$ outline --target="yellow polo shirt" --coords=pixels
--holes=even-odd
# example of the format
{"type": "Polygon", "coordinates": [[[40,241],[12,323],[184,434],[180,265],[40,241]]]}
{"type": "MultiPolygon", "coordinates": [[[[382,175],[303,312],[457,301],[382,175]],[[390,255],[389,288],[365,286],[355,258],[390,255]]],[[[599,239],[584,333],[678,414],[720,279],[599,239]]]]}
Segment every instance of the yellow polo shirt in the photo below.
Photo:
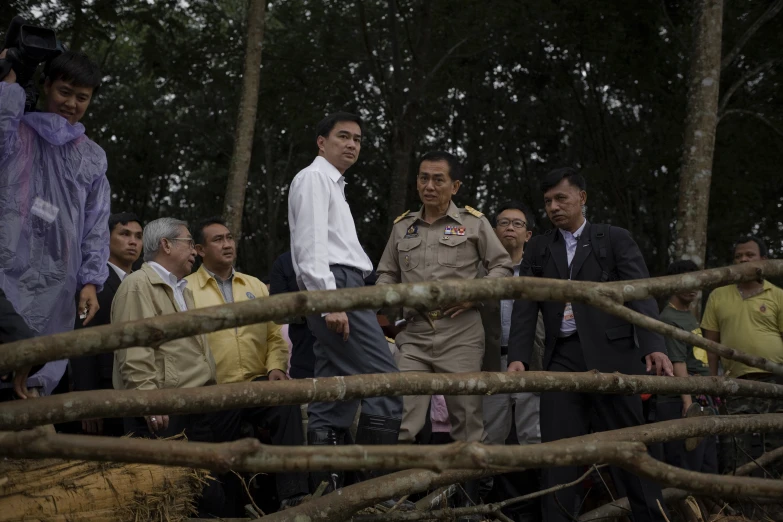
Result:
{"type": "MultiPolygon", "coordinates": [[[[702,329],[720,332],[721,344],[754,355],[759,356],[783,365],[783,339],[780,335],[783,331],[783,290],[765,280],[763,291],[759,294],[744,300],[735,284],[715,289],[709,297],[701,324],[702,329]]],[[[737,378],[749,373],[764,372],[739,362],[722,358],[723,367],[727,376],[737,378]]]]}
{"type": "MultiPolygon", "coordinates": [[[[267,322],[214,332],[207,335],[208,342],[216,363],[218,383],[248,382],[258,377],[267,375],[271,370],[276,369],[286,372],[288,359],[288,346],[282,336],[280,326],[272,322],[267,322]]],[[[216,281],[202,265],[197,272],[186,277],[188,284],[187,288],[191,290],[196,308],[201,308],[225,304],[225,300],[216,281]]],[[[235,271],[232,284],[234,302],[240,302],[269,296],[266,286],[257,278],[235,271]]]]}

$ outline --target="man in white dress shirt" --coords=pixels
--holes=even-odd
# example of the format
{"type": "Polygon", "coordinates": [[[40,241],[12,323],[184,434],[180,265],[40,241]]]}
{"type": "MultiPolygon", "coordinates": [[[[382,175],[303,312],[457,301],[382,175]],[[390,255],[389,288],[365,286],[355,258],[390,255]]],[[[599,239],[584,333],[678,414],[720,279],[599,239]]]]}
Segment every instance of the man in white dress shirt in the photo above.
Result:
{"type": "MultiPolygon", "coordinates": [[[[362,287],[373,266],[358,239],[353,218],[345,193],[345,172],[357,161],[361,147],[362,133],[361,119],[357,115],[342,112],[329,115],[316,126],[318,155],[311,165],[299,172],[291,183],[289,194],[289,219],[292,259],[299,288],[307,291],[362,287]]],[[[315,377],[398,372],[373,310],[312,314],[307,319],[308,326],[315,337],[315,377]]],[[[402,409],[401,397],[376,397],[361,400],[361,415],[355,441],[360,444],[396,444],[402,409]]],[[[358,400],[338,402],[314,403],[309,405],[308,445],[343,445],[359,404],[358,400]]],[[[341,473],[311,473],[315,487],[323,480],[329,484],[329,491],[341,487],[342,477],[341,473]]],[[[360,478],[367,478],[371,474],[360,474],[360,478]]]]}

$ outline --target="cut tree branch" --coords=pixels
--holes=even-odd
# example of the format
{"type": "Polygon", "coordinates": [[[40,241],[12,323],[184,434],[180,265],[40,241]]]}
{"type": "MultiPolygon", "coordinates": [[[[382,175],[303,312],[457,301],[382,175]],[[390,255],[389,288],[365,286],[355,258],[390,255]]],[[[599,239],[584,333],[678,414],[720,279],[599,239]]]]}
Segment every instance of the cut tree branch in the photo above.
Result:
{"type": "Polygon", "coordinates": [[[730,52],[726,54],[721,63],[721,69],[724,70],[737,58],[744,46],[766,22],[775,17],[783,8],[783,0],[777,0],[769,6],[769,8],[757,19],[740,38],[730,52]]]}
{"type": "MultiPolygon", "coordinates": [[[[627,498],[622,498],[583,514],[579,518],[579,522],[587,522],[609,518],[614,518],[626,516],[630,511],[630,504],[627,498]]],[[[751,462],[744,465],[736,469],[734,475],[737,476],[745,476],[758,469],[758,466],[765,466],[783,458],[783,447],[765,453],[757,459],[757,463],[751,462]]],[[[669,502],[683,499],[693,494],[693,492],[685,489],[669,488],[662,491],[665,501],[669,502]]],[[[764,499],[751,498],[755,502],[763,502],[764,499]]]]}
{"type": "Polygon", "coordinates": [[[715,377],[692,378],[683,377],[631,376],[590,371],[582,373],[553,372],[430,374],[408,372],[323,378],[225,384],[205,387],[156,390],[99,390],[61,394],[24,401],[11,401],[0,405],[0,430],[17,430],[45,424],[68,422],[94,418],[133,417],[154,414],[179,414],[229,410],[237,408],[350,400],[381,396],[430,395],[489,395],[503,393],[565,391],[610,394],[664,393],[669,394],[703,394],[726,397],[739,396],[783,399],[783,386],[762,382],[715,377]]]}
{"type": "Polygon", "coordinates": [[[759,414],[722,417],[716,416],[674,420],[533,445],[489,445],[461,442],[438,446],[397,445],[385,446],[350,445],[340,446],[266,446],[252,438],[229,443],[208,443],[60,434],[49,433],[42,428],[18,432],[0,432],[0,456],[19,458],[57,458],[99,461],[142,463],[199,468],[222,471],[228,466],[235,471],[252,472],[377,469],[398,469],[421,468],[439,472],[456,469],[478,469],[506,470],[560,466],[587,465],[604,462],[613,464],[625,454],[618,448],[625,443],[653,443],[711,434],[770,432],[783,430],[783,414],[759,414]]]}
{"type": "Polygon", "coordinates": [[[84,329],[6,344],[0,352],[0,373],[54,360],[111,352],[118,349],[140,346],[155,347],[175,339],[289,317],[339,310],[379,309],[406,306],[420,310],[437,310],[457,302],[508,299],[525,299],[541,301],[578,301],[592,304],[609,301],[621,302],[671,294],[676,290],[699,289],[762,278],[783,275],[783,260],[768,260],[666,277],[607,283],[581,282],[522,277],[483,279],[464,281],[457,280],[324,291],[290,293],[130,322],[84,329]]]}

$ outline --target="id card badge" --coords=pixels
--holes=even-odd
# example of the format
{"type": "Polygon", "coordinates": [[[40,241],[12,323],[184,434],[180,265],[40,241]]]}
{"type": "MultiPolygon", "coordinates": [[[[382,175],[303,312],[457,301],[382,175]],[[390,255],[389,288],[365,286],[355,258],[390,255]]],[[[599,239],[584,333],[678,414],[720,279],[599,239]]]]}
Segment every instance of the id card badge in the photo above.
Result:
{"type": "Polygon", "coordinates": [[[569,321],[574,319],[574,314],[571,302],[567,302],[564,309],[563,318],[564,321],[569,321]]]}

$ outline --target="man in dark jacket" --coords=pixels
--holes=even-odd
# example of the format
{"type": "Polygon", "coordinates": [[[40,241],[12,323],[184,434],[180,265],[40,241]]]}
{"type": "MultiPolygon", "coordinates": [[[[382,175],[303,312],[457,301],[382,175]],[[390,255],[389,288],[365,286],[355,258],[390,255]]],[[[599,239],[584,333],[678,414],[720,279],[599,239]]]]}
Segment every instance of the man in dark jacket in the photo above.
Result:
{"type": "MultiPolygon", "coordinates": [[[[77,318],[75,328],[79,328],[111,324],[111,310],[114,297],[122,281],[132,270],[132,266],[140,256],[142,250],[143,228],[140,220],[134,213],[118,213],[110,215],[109,222],[110,238],[109,275],[98,297],[99,309],[92,321],[86,324],[84,318],[77,318]]],[[[76,358],[70,360],[73,391],[83,391],[101,389],[113,389],[112,380],[114,353],[108,353],[76,358]]],[[[82,431],[86,433],[119,436],[124,434],[123,419],[91,419],[82,421],[82,431]]]]}
{"type": "MultiPolygon", "coordinates": [[[[542,313],[546,333],[543,369],[548,371],[581,372],[595,369],[607,373],[639,374],[654,369],[658,375],[673,375],[662,335],[633,326],[626,321],[583,303],[541,302],[517,300],[513,308],[508,357],[508,371],[525,371],[532,359],[538,312],[542,313]]],[[[525,249],[520,274],[537,277],[598,282],[647,278],[649,274],[640,250],[627,231],[618,227],[590,223],[585,220],[583,210],[587,197],[585,179],[571,167],[550,172],[541,184],[547,215],[556,228],[530,240],[525,249]]],[[[608,395],[567,392],[542,393],[540,409],[541,441],[546,442],[583,435],[592,431],[604,431],[644,424],[642,402],[639,396],[608,395]]],[[[664,519],[656,501],[662,500],[660,488],[629,473],[612,469],[620,493],[627,493],[635,522],[659,521],[664,519]]],[[[558,491],[544,500],[544,521],[571,521],[578,513],[580,504],[577,486],[558,491]]],[[[549,468],[544,471],[544,487],[571,482],[579,476],[578,468],[549,468]]],[[[659,310],[652,298],[628,303],[629,308],[657,319],[659,310]]]]}

